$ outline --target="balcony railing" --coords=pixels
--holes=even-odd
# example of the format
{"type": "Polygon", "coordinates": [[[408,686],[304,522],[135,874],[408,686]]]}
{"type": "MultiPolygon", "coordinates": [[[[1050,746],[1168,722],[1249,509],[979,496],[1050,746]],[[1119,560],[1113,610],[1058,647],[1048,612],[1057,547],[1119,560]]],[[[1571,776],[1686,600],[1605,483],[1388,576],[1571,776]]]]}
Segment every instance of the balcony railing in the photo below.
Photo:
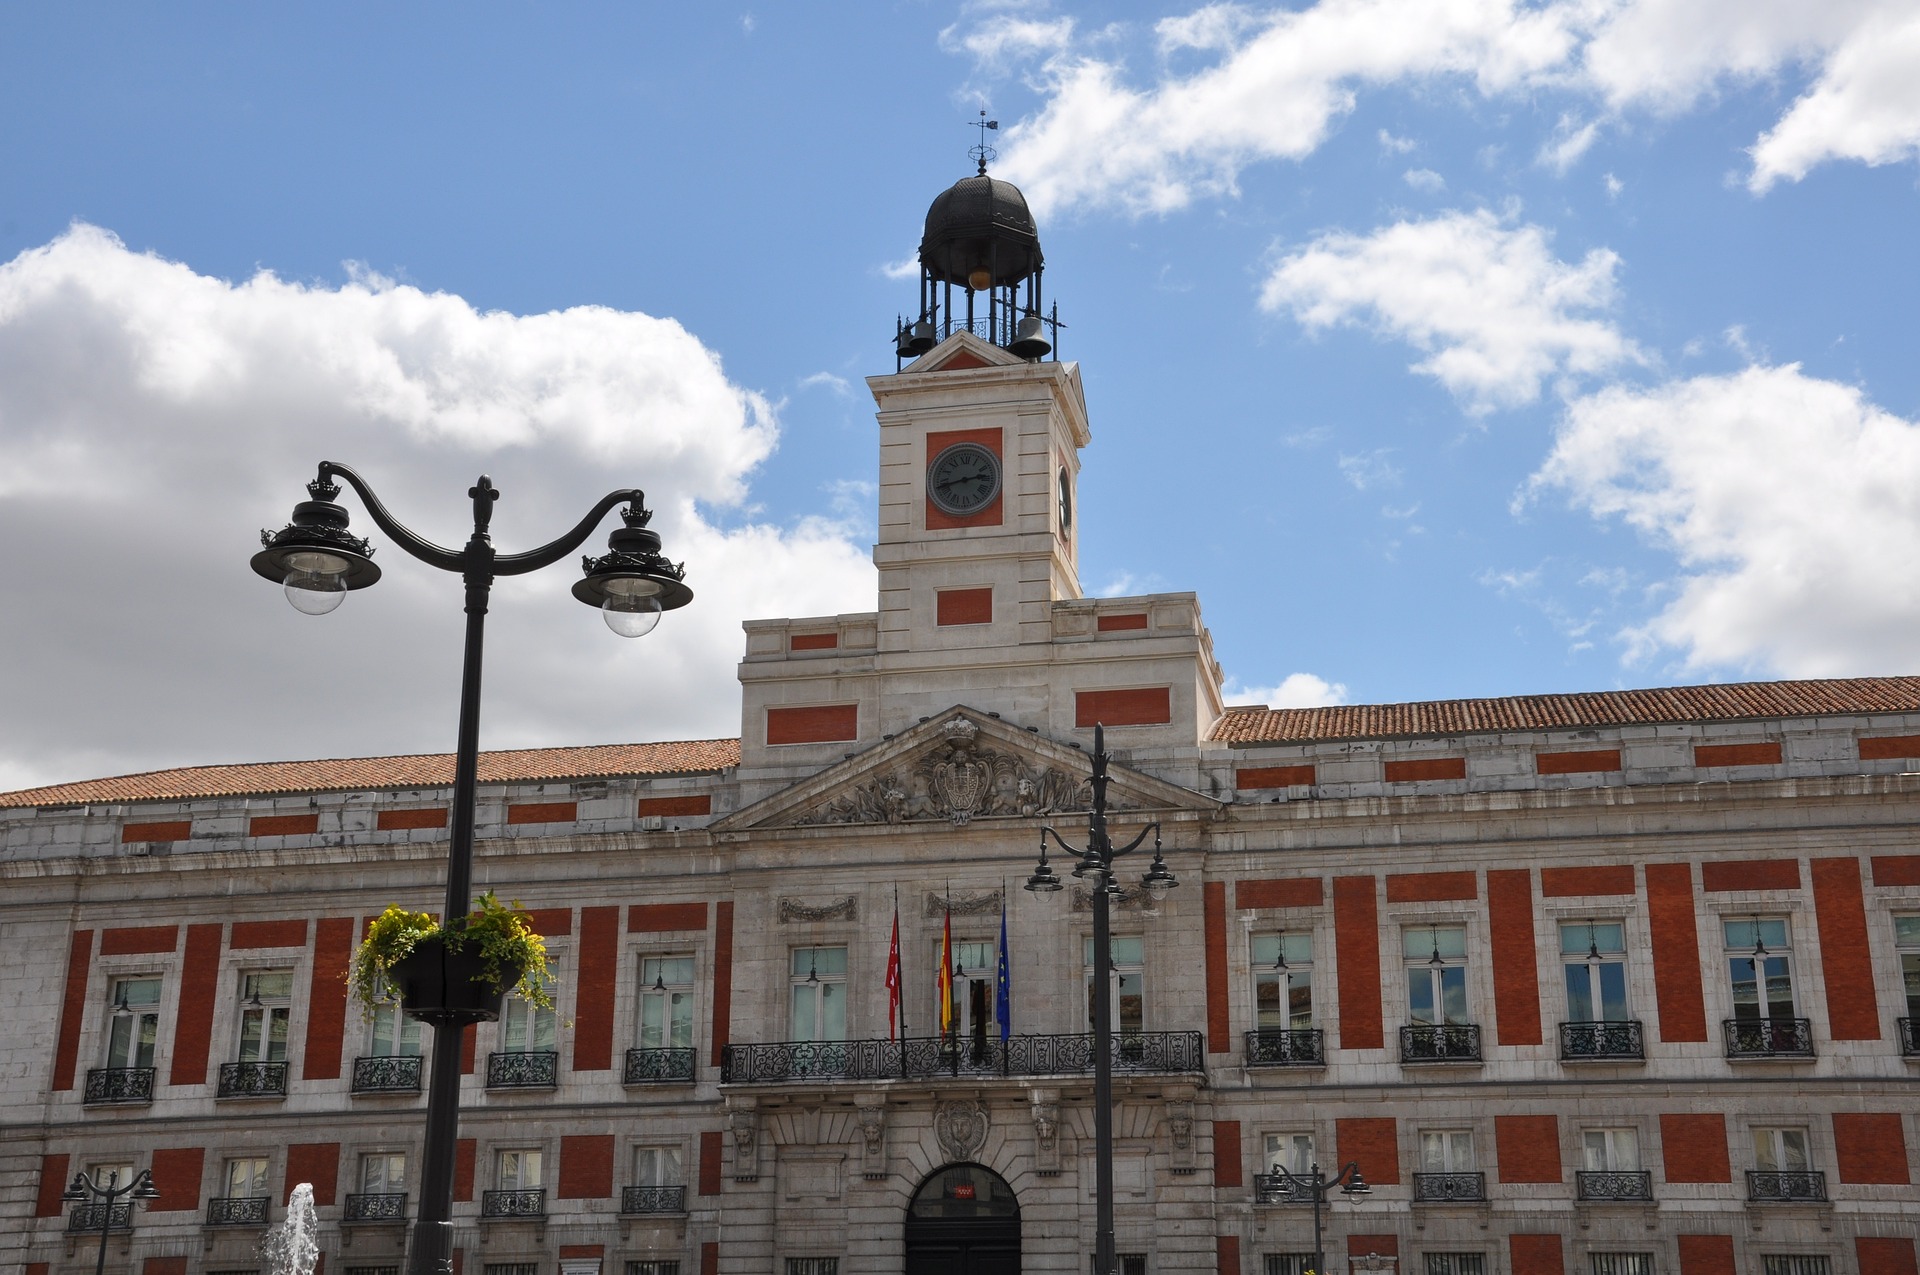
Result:
{"type": "Polygon", "coordinates": [[[1302,1180],[1298,1175],[1292,1177],[1277,1174],[1256,1174],[1254,1179],[1255,1193],[1255,1202],[1259,1204],[1293,1204],[1310,1205],[1313,1201],[1313,1193],[1310,1183],[1302,1180]]]}
{"type": "Polygon", "coordinates": [[[1402,1063],[1481,1062],[1481,1044],[1480,1029],[1477,1024],[1448,1024],[1444,1025],[1405,1025],[1400,1030],[1400,1057],[1402,1063]]]}
{"type": "Polygon", "coordinates": [[[692,1083],[696,1078],[696,1050],[689,1048],[634,1048],[626,1051],[623,1083],[629,1085],[656,1083],[692,1083]]]}
{"type": "Polygon", "coordinates": [[[86,1076],[83,1100],[86,1105],[151,1103],[153,1099],[155,1068],[103,1068],[89,1069],[86,1076]]]}
{"type": "Polygon", "coordinates": [[[1729,1059],[1809,1058],[1815,1056],[1810,1020],[1806,1018],[1782,1018],[1724,1020],[1726,1055],[1729,1059]]]}
{"type": "MultiPolygon", "coordinates": [[[[1073,1034],[954,1040],[947,1037],[829,1042],[779,1042],[727,1046],[723,1052],[721,1080],[728,1083],[935,1078],[946,1076],[993,1077],[1083,1074],[1093,1069],[1093,1035],[1073,1034]]],[[[1200,1032],[1116,1033],[1112,1040],[1111,1065],[1115,1073],[1156,1074],[1204,1071],[1204,1052],[1200,1032]]]]}
{"type": "Polygon", "coordinates": [[[220,1066],[216,1096],[222,1098],[282,1097],[287,1094],[288,1064],[283,1062],[246,1062],[224,1063],[220,1066]]]}
{"type": "Polygon", "coordinates": [[[1825,1175],[1823,1171],[1783,1171],[1747,1170],[1748,1200],[1759,1202],[1825,1202],[1827,1198],[1825,1175]]]}
{"type": "Polygon", "coordinates": [[[488,1059],[486,1086],[490,1089],[551,1089],[557,1086],[557,1052],[543,1051],[539,1052],[493,1052],[488,1059]]]}
{"type": "Polygon", "coordinates": [[[408,1194],[401,1192],[371,1193],[349,1194],[345,1197],[344,1221],[352,1223],[406,1222],[408,1194]]]}
{"type": "Polygon", "coordinates": [[[399,1055],[395,1056],[360,1056],[355,1059],[351,1089],[356,1094],[379,1093],[419,1093],[422,1087],[422,1060],[420,1056],[399,1055]]]}
{"type": "Polygon", "coordinates": [[[685,1212],[685,1186],[627,1186],[622,1191],[621,1214],[679,1214],[685,1212]]]}
{"type": "Polygon", "coordinates": [[[207,1219],[207,1225],[265,1225],[268,1219],[269,1197],[216,1197],[209,1200],[207,1219]]]}
{"type": "Polygon", "coordinates": [[[1606,1021],[1564,1022],[1560,1024],[1560,1057],[1564,1061],[1640,1060],[1644,1058],[1644,1038],[1641,1022],[1637,1021],[1606,1021]]]}
{"type": "Polygon", "coordinates": [[[1897,1020],[1901,1054],[1909,1057],[1920,1056],[1920,1031],[1916,1031],[1916,1024],[1920,1024],[1920,1019],[1904,1017],[1897,1020]]]}
{"type": "Polygon", "coordinates": [[[489,1219],[526,1218],[540,1218],[545,1216],[545,1190],[541,1188],[529,1189],[499,1190],[483,1191],[481,1217],[489,1219]]]}
{"type": "Polygon", "coordinates": [[[1482,1202],[1486,1200],[1484,1172],[1413,1173],[1413,1201],[1418,1202],[1436,1203],[1447,1202],[1482,1202]]]}
{"type": "Polygon", "coordinates": [[[67,1230],[71,1232],[86,1232],[99,1233],[103,1228],[103,1222],[108,1230],[127,1230],[131,1228],[132,1206],[129,1201],[111,1204],[80,1204],[73,1207],[69,1214],[67,1230]]]}
{"type": "Polygon", "coordinates": [[[1653,1199],[1650,1171],[1603,1171],[1581,1170],[1575,1173],[1577,1199],[1588,1201],[1648,1201],[1653,1199]]]}
{"type": "Polygon", "coordinates": [[[1325,1064],[1323,1031],[1319,1029],[1266,1029],[1246,1032],[1246,1065],[1250,1067],[1277,1066],[1321,1066],[1325,1064]]]}

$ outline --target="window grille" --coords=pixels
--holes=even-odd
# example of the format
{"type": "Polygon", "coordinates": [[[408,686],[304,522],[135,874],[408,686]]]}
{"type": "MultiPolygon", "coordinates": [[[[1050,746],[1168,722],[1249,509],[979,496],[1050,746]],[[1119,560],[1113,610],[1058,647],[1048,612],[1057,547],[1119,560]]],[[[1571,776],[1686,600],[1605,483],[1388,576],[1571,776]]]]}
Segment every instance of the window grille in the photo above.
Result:
{"type": "Polygon", "coordinates": [[[208,1271],[206,1275],[260,1275],[260,1271],[256,1268],[247,1268],[245,1269],[225,1269],[208,1271]]]}
{"type": "Polygon", "coordinates": [[[676,1260],[639,1260],[626,1262],[625,1275],[679,1275],[680,1263],[676,1260]]]}
{"type": "Polygon", "coordinates": [[[1263,1275],[1305,1275],[1312,1267],[1312,1253],[1270,1253],[1263,1256],[1263,1275]]]}
{"type": "Polygon", "coordinates": [[[838,1275],[838,1257],[789,1257],[785,1259],[785,1275],[838,1275]]]}
{"type": "Polygon", "coordinates": [[[399,1267],[395,1265],[376,1265],[374,1266],[349,1266],[344,1268],[343,1275],[399,1275],[399,1267]]]}
{"type": "MultiPolygon", "coordinates": [[[[1147,1267],[1147,1256],[1142,1253],[1115,1253],[1115,1269],[1118,1275],[1146,1275],[1147,1267]]],[[[1093,1275],[1102,1275],[1097,1269],[1097,1254],[1089,1254],[1089,1268],[1093,1275]]]]}
{"type": "Polygon", "coordinates": [[[1425,1256],[1426,1275],[1487,1275],[1485,1254],[1474,1252],[1447,1253],[1428,1252],[1425,1256]]]}
{"type": "Polygon", "coordinates": [[[484,1268],[484,1275],[539,1275],[539,1264],[535,1262],[515,1262],[513,1263],[487,1263],[484,1268]]]}
{"type": "Polygon", "coordinates": [[[1767,1254],[1762,1257],[1764,1275],[1831,1275],[1830,1259],[1826,1255],[1767,1254]]]}
{"type": "Polygon", "coordinates": [[[1596,1252],[1591,1255],[1592,1275],[1654,1275],[1652,1255],[1642,1253],[1608,1253],[1596,1252]]]}

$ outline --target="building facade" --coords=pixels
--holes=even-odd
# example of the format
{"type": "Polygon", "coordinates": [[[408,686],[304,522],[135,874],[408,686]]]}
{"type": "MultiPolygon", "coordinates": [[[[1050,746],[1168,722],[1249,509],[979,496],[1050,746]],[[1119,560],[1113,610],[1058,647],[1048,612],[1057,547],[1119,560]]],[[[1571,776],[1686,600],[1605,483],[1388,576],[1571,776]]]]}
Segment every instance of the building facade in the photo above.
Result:
{"type": "MultiPolygon", "coordinates": [[[[1283,1173],[1357,1165],[1372,1192],[1332,1198],[1322,1217],[1330,1269],[1500,1275],[1914,1275],[1920,1051],[1920,677],[1774,683],[1303,710],[1228,707],[1195,596],[1081,597],[1075,565],[1079,459],[1091,436],[1078,366],[1039,358],[1013,303],[1029,276],[981,281],[1001,311],[970,325],[924,303],[945,282],[931,271],[896,373],[869,379],[879,416],[879,595],[874,612],[748,623],[738,739],[486,754],[474,880],[533,909],[563,972],[556,1014],[519,1004],[467,1035],[455,1222],[462,1275],[863,1275],[887,1271],[1081,1273],[1093,1248],[1089,894],[1025,892],[1044,825],[1083,837],[1094,725],[1113,751],[1115,829],[1157,824],[1178,887],[1157,898],[1126,877],[1114,906],[1115,1179],[1123,1275],[1298,1275],[1313,1254],[1315,1209],[1283,1173]],[[889,947],[898,927],[902,1024],[891,1011],[889,947]],[[943,965],[953,986],[944,1033],[935,986],[943,965]],[[1010,994],[998,1005],[1003,926],[1010,994]]],[[[193,768],[0,795],[10,1031],[0,1042],[0,1270],[62,1275],[92,1266],[103,1221],[112,1269],[158,1275],[259,1271],[258,1243],[297,1183],[312,1183],[328,1275],[387,1275],[401,1264],[424,1116],[420,1030],[391,1009],[365,1021],[342,981],[356,936],[385,905],[439,906],[452,760],[410,757],[193,768]],[[117,1216],[61,1199],[76,1170],[151,1173],[160,1195],[117,1216]]],[[[1005,214],[1019,193],[982,175],[954,188],[1005,214]]]]}

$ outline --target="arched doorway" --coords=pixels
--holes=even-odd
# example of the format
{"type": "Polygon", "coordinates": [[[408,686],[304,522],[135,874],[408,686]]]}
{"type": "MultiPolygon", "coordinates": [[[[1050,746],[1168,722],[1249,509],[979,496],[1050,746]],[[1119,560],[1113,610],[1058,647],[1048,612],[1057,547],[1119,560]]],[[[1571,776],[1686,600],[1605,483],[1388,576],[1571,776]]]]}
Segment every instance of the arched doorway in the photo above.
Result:
{"type": "Polygon", "coordinates": [[[909,1203],[905,1225],[905,1275],[1020,1275],[1020,1222],[1018,1201],[1006,1180],[983,1166],[962,1162],[938,1169],[923,1182],[909,1203]]]}

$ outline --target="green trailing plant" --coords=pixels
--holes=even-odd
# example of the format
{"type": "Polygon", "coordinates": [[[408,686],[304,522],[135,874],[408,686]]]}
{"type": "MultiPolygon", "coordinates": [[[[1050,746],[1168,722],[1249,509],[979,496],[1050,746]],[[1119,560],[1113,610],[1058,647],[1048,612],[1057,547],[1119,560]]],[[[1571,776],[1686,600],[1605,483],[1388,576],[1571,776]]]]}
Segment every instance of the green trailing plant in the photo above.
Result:
{"type": "Polygon", "coordinates": [[[475,899],[473,912],[443,927],[429,914],[391,905],[371,923],[350,964],[347,976],[351,995],[361,1003],[369,1015],[396,996],[391,977],[393,966],[407,956],[422,940],[436,935],[453,951],[477,951],[481,968],[476,980],[490,983],[495,989],[510,992],[543,1009],[554,1009],[551,991],[554,982],[544,938],[533,929],[531,915],[516,903],[502,903],[491,890],[475,899]],[[503,986],[506,973],[514,968],[522,971],[512,987],[503,986]]]}

